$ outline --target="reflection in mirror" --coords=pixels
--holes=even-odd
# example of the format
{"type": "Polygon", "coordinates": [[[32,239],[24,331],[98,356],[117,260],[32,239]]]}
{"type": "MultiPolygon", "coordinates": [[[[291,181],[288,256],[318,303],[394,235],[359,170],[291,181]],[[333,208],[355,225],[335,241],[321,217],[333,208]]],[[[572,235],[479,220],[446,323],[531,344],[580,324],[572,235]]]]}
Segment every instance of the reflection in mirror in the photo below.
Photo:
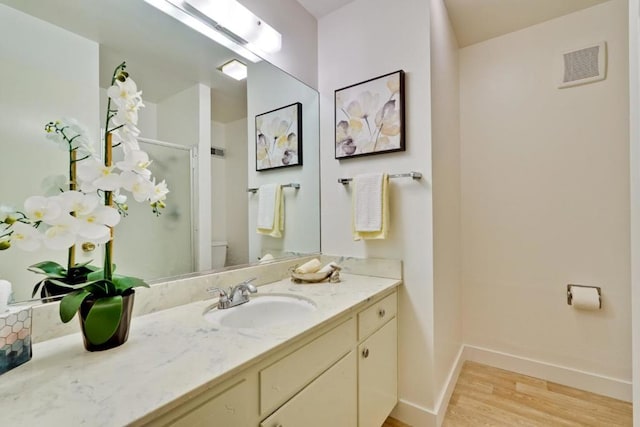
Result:
{"type": "MultiPolygon", "coordinates": [[[[116,227],[115,260],[118,272],[150,280],[255,262],[269,252],[273,257],[319,251],[319,176],[318,93],[265,61],[252,63],[185,26],[141,0],[59,0],[43,2],[34,0],[0,0],[0,38],[13,41],[0,45],[1,58],[0,137],[3,147],[3,166],[0,170],[0,202],[21,208],[27,196],[46,193],[42,185],[44,177],[66,174],[66,154],[45,139],[44,124],[54,119],[72,117],[83,123],[99,146],[100,128],[106,105],[106,91],[113,68],[125,59],[147,106],[140,111],[141,143],[153,159],[152,173],[167,180],[170,190],[162,217],[152,218],[144,205],[129,204],[129,215],[116,227]],[[303,165],[279,170],[255,172],[255,116],[299,101],[303,108],[303,165]],[[300,189],[283,189],[285,224],[282,239],[256,233],[258,195],[246,191],[248,187],[299,182],[300,189]],[[233,58],[248,64],[248,79],[239,82],[222,74],[217,68],[233,58]]],[[[66,264],[66,251],[26,252],[13,248],[0,253],[0,278],[13,282],[15,300],[27,300],[39,278],[25,268],[44,259],[66,264]]],[[[78,262],[101,259],[101,246],[87,253],[78,248],[78,262]]]]}

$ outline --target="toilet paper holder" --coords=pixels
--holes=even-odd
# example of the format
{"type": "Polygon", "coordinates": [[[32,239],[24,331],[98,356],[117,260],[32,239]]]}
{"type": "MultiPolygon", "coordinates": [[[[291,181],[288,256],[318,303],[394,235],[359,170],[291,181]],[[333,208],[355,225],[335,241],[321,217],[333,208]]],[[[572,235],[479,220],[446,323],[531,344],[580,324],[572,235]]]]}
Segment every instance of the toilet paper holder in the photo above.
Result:
{"type": "Polygon", "coordinates": [[[602,303],[601,288],[597,286],[578,285],[576,284],[568,284],[567,287],[567,303],[568,305],[572,305],[572,298],[571,287],[592,288],[597,290],[599,303],[599,308],[602,309],[602,303]]]}

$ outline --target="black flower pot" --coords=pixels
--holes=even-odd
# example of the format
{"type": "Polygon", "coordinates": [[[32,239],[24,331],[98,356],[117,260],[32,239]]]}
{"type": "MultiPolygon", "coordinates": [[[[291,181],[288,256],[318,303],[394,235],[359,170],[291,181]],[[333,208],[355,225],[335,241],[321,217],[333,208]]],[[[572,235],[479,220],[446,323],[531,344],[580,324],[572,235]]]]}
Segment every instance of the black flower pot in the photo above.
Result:
{"type": "Polygon", "coordinates": [[[79,310],[81,327],[83,334],[83,338],[85,349],[89,351],[101,351],[110,349],[122,345],[128,340],[129,330],[131,320],[135,294],[133,288],[122,294],[123,306],[119,324],[115,332],[107,341],[100,344],[93,344],[87,337],[85,331],[85,320],[91,308],[95,303],[96,299],[88,298],[83,301],[79,310]]]}

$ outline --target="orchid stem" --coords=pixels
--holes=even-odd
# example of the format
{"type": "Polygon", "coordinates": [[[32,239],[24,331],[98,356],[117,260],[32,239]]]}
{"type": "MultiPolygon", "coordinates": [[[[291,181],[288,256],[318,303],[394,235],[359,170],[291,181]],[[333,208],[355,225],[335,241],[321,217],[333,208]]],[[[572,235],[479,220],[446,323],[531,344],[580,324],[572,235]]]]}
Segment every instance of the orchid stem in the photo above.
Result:
{"type": "MultiPolygon", "coordinates": [[[[111,108],[111,98],[108,98],[108,102],[106,116],[104,140],[105,145],[104,150],[104,164],[106,167],[110,167],[112,163],[112,136],[109,130],[109,124],[113,115],[110,114],[111,108]]],[[[113,254],[113,227],[110,227],[110,240],[105,244],[104,273],[104,280],[112,280],[113,274],[112,256],[113,254]]],[[[111,81],[112,87],[118,76],[126,67],[126,63],[124,61],[114,69],[111,81]]],[[[113,195],[111,191],[105,191],[105,197],[104,202],[105,206],[113,206],[113,195]]]]}
{"type": "MultiPolygon", "coordinates": [[[[76,151],[70,148],[69,155],[69,191],[76,191],[76,151]]],[[[69,274],[75,264],[75,244],[74,244],[68,248],[67,273],[69,274]]],[[[74,211],[70,215],[75,216],[74,211]]]]}

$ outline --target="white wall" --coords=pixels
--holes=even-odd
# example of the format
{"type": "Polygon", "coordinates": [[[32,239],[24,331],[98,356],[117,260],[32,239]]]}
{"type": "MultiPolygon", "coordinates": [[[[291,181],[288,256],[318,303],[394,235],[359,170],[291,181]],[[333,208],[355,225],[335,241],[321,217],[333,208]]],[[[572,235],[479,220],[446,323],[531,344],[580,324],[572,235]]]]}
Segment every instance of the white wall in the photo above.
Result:
{"type": "Polygon", "coordinates": [[[227,218],[227,240],[229,244],[227,254],[227,265],[245,264],[249,262],[249,248],[248,197],[246,190],[248,186],[248,176],[246,168],[248,155],[247,119],[241,119],[226,124],[226,147],[225,160],[227,164],[226,174],[227,192],[226,214],[227,218]]]}
{"type": "MultiPolygon", "coordinates": [[[[460,207],[460,141],[458,44],[443,0],[431,0],[431,92],[433,179],[434,297],[434,314],[435,384],[436,390],[443,394],[446,389],[449,375],[455,369],[457,358],[462,346],[462,293],[460,277],[461,258],[460,207]]],[[[448,395],[444,394],[439,397],[438,403],[446,406],[448,395]]]]}
{"type": "Polygon", "coordinates": [[[317,159],[319,151],[318,93],[266,62],[248,65],[247,94],[248,136],[248,186],[254,188],[264,184],[275,183],[283,184],[292,183],[299,183],[301,187],[298,191],[290,187],[283,190],[285,213],[283,238],[277,238],[257,234],[256,229],[258,194],[249,194],[249,261],[253,262],[266,253],[278,254],[283,251],[288,252],[309,253],[318,252],[320,247],[319,180],[320,171],[317,159]],[[302,103],[302,165],[256,172],[255,116],[296,102],[302,103]]]}
{"type": "Polygon", "coordinates": [[[248,247],[249,247],[247,182],[247,122],[246,118],[227,123],[212,122],[212,146],[226,149],[224,158],[212,156],[211,160],[212,216],[212,241],[228,241],[226,265],[241,265],[249,262],[248,247]]]}
{"type": "MultiPolygon", "coordinates": [[[[629,0],[629,38],[630,44],[629,48],[630,90],[630,142],[631,204],[631,261],[632,301],[640,301],[640,220],[640,166],[640,127],[637,119],[640,115],[640,0],[629,0]]],[[[634,426],[640,426],[640,304],[632,304],[632,346],[633,402],[634,426]]]]}
{"type": "Polygon", "coordinates": [[[280,52],[266,56],[265,59],[314,88],[317,88],[318,76],[318,61],[316,56],[318,43],[317,20],[295,0],[240,0],[241,3],[282,34],[282,48],[280,52]]]}
{"type": "MultiPolygon", "coordinates": [[[[227,182],[226,175],[227,175],[226,158],[211,156],[211,219],[212,241],[227,241],[227,213],[226,204],[228,200],[227,182]]],[[[226,127],[224,123],[211,121],[212,146],[225,149],[227,145],[226,140],[226,127]]]]}
{"type": "Polygon", "coordinates": [[[460,50],[463,286],[464,343],[618,380],[623,384],[631,379],[630,281],[629,144],[627,1],[615,0],[460,50]],[[560,90],[555,87],[554,63],[562,52],[605,40],[608,45],[608,76],[602,82],[560,90]],[[604,310],[597,312],[579,312],[566,305],[566,286],[570,283],[602,286],[604,310]]]}
{"type": "MultiPolygon", "coordinates": [[[[22,209],[24,200],[29,196],[42,194],[41,181],[49,175],[68,175],[68,153],[59,149],[45,138],[44,125],[50,121],[62,118],[75,118],[85,125],[97,143],[99,135],[98,45],[94,42],[0,4],[0,37],[3,41],[0,45],[0,55],[2,62],[0,69],[0,139],[3,152],[0,174],[0,202],[22,209]]],[[[0,254],[0,277],[13,282],[16,300],[31,298],[31,290],[40,277],[25,270],[28,266],[39,261],[52,260],[66,265],[67,251],[50,251],[24,252],[17,248],[13,248],[0,254]]]]}
{"type": "Polygon", "coordinates": [[[188,146],[197,146],[198,150],[197,165],[195,220],[194,226],[197,252],[196,271],[210,270],[211,262],[211,163],[210,158],[211,136],[211,89],[203,84],[197,84],[158,103],[158,139],[188,146]]]}
{"type": "Polygon", "coordinates": [[[430,76],[429,53],[430,21],[428,3],[418,0],[406,0],[402,6],[383,0],[357,0],[319,20],[319,85],[321,100],[321,176],[322,253],[362,257],[383,257],[404,260],[404,284],[400,292],[399,335],[399,396],[401,400],[395,416],[413,425],[424,425],[435,404],[434,371],[433,233],[432,229],[430,76]],[[403,68],[406,73],[406,152],[387,154],[339,161],[334,159],[334,90],[390,72],[403,68]],[[389,238],[383,241],[353,241],[351,233],[351,187],[338,184],[337,179],[367,172],[404,172],[417,171],[424,173],[423,181],[407,179],[393,180],[390,185],[391,223],[389,238]]]}

